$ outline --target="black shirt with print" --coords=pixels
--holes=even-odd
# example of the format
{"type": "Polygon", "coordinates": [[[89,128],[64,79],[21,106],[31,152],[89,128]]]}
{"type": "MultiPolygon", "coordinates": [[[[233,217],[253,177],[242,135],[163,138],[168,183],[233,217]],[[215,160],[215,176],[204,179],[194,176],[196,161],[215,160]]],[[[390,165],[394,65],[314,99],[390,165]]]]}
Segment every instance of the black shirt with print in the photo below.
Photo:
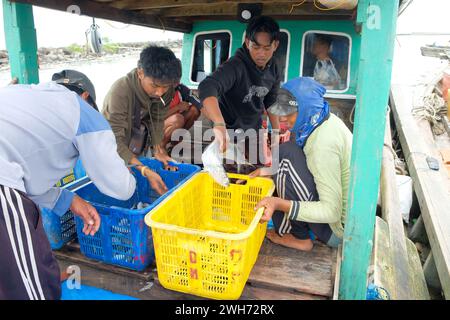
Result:
{"type": "Polygon", "coordinates": [[[218,98],[221,111],[228,128],[233,129],[241,128],[246,130],[251,128],[257,130],[261,128],[262,122],[261,116],[264,112],[265,108],[269,108],[275,101],[277,92],[280,85],[282,76],[281,69],[273,58],[263,70],[257,67],[251,58],[247,48],[244,45],[236,51],[236,54],[223,64],[212,74],[203,80],[199,86],[199,96],[202,103],[207,97],[214,96],[218,98]]]}

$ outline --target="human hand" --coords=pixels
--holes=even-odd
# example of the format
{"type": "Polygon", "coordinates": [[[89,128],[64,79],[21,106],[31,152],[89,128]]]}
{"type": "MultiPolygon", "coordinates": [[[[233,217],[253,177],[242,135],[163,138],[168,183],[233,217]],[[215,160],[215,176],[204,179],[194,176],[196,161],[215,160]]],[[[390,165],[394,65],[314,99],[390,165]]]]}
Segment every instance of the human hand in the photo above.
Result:
{"type": "Polygon", "coordinates": [[[225,153],[228,147],[229,137],[225,125],[215,125],[213,128],[215,139],[217,139],[217,140],[219,144],[219,150],[221,153],[225,153]]]}
{"type": "Polygon", "coordinates": [[[145,168],[144,171],[144,175],[147,179],[152,189],[156,191],[159,195],[162,195],[168,191],[167,187],[160,176],[155,172],[149,168],[145,168]]]}
{"type": "Polygon", "coordinates": [[[179,113],[183,113],[189,110],[191,105],[189,102],[182,101],[176,106],[175,107],[179,113]]]}
{"type": "Polygon", "coordinates": [[[249,176],[250,178],[261,177],[271,177],[273,174],[273,169],[270,167],[261,167],[250,173],[249,176]]]}
{"type": "Polygon", "coordinates": [[[260,220],[260,223],[268,222],[272,218],[273,214],[277,209],[278,211],[278,201],[281,199],[274,197],[266,197],[261,200],[255,207],[256,212],[259,208],[264,208],[264,212],[260,220]]]}
{"type": "Polygon", "coordinates": [[[82,219],[84,223],[83,232],[85,235],[89,235],[94,236],[98,230],[100,226],[100,217],[96,209],[90,204],[81,198],[79,196],[75,195],[72,201],[70,208],[74,215],[78,216],[82,219]]]}
{"type": "Polygon", "coordinates": [[[166,169],[170,168],[169,161],[173,161],[173,159],[169,156],[164,148],[160,146],[156,146],[154,152],[155,150],[154,158],[159,161],[163,163],[165,169],[166,169]]]}

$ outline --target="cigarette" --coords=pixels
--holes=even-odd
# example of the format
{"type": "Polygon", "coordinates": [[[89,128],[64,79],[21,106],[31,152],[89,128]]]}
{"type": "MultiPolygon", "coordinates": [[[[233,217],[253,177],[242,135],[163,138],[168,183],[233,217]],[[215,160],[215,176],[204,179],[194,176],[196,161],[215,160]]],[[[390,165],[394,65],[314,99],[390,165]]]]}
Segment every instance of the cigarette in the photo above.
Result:
{"type": "Polygon", "coordinates": [[[161,96],[159,97],[161,101],[163,104],[164,106],[165,104],[165,102],[161,96]]]}

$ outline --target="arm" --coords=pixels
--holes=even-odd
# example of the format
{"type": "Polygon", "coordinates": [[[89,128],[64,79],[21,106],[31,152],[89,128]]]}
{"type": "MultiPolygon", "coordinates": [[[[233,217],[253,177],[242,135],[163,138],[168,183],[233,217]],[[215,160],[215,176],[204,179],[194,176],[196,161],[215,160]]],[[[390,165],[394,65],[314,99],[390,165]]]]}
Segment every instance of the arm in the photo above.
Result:
{"type": "Polygon", "coordinates": [[[337,152],[328,148],[320,148],[315,150],[313,155],[307,160],[309,169],[313,175],[320,201],[314,201],[302,202],[292,201],[291,205],[288,212],[291,219],[315,223],[334,223],[340,221],[342,212],[343,195],[342,192],[341,175],[340,160],[337,152]]]}
{"type": "MultiPolygon", "coordinates": [[[[276,75],[276,80],[270,91],[267,95],[264,100],[264,104],[266,108],[266,109],[272,106],[276,101],[282,78],[281,72],[279,70],[278,66],[276,66],[275,70],[277,77],[276,75]]],[[[268,111],[268,115],[271,125],[272,125],[272,129],[279,130],[280,127],[279,122],[279,116],[274,115],[269,112],[268,111]]]]}
{"type": "Polygon", "coordinates": [[[269,221],[276,210],[280,210],[289,214],[289,219],[315,223],[334,223],[340,220],[342,207],[342,193],[340,181],[340,169],[339,158],[331,152],[326,153],[321,153],[321,157],[329,160],[319,163],[318,168],[310,169],[313,174],[320,201],[291,201],[276,197],[268,197],[263,199],[255,206],[255,211],[264,206],[264,212],[261,218],[261,222],[269,221]],[[323,172],[318,174],[313,172],[313,170],[320,168],[323,172]]]}
{"type": "Polygon", "coordinates": [[[50,189],[45,193],[40,195],[28,195],[32,201],[41,207],[50,209],[59,216],[64,215],[70,207],[75,194],[65,189],[54,187],[50,189]]]}
{"type": "Polygon", "coordinates": [[[229,137],[226,131],[226,125],[222,114],[219,105],[218,97],[232,88],[235,82],[239,77],[238,73],[239,71],[239,66],[230,61],[229,61],[218,68],[215,72],[200,83],[199,88],[199,95],[203,106],[202,111],[204,115],[214,123],[214,130],[215,136],[219,141],[221,151],[225,152],[227,148],[229,137]]]}
{"type": "Polygon", "coordinates": [[[78,196],[66,189],[60,188],[52,188],[44,194],[35,196],[29,195],[30,199],[41,207],[47,208],[51,210],[56,214],[61,217],[70,209],[72,213],[80,217],[84,223],[83,232],[87,235],[93,236],[98,230],[100,226],[100,218],[96,210],[93,206],[82,199],[78,196]]]}
{"type": "Polygon", "coordinates": [[[151,119],[150,128],[151,140],[153,148],[156,152],[159,146],[165,151],[165,146],[161,145],[163,138],[164,126],[164,122],[167,116],[169,110],[169,106],[174,96],[174,89],[169,89],[162,97],[164,104],[160,101],[151,104],[149,112],[151,119]]]}
{"type": "Polygon", "coordinates": [[[74,146],[78,149],[82,163],[91,179],[101,192],[116,199],[125,200],[129,199],[135,191],[136,181],[127,168],[122,160],[117,153],[117,146],[115,137],[107,121],[97,112],[83,101],[79,99],[81,113],[78,131],[74,141],[74,146]]]}
{"type": "Polygon", "coordinates": [[[201,82],[198,88],[200,100],[203,106],[202,111],[206,117],[216,123],[217,122],[223,123],[224,121],[222,114],[219,107],[218,97],[230,90],[233,86],[239,77],[239,65],[232,61],[228,61],[219,67],[216,71],[201,82]]]}
{"type": "Polygon", "coordinates": [[[178,84],[177,90],[181,93],[182,101],[185,101],[193,105],[194,105],[200,112],[202,108],[202,104],[199,97],[193,93],[193,91],[186,86],[182,84],[178,84]]]}

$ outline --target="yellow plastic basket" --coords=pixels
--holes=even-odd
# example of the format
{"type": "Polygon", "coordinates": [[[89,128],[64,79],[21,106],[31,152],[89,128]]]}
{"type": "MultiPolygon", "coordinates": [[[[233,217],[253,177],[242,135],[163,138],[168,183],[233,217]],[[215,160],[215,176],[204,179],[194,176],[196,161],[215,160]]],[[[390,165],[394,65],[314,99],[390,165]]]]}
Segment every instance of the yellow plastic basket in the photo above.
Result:
{"type": "Polygon", "coordinates": [[[259,224],[263,209],[255,212],[254,207],[263,197],[271,196],[274,190],[273,180],[265,178],[251,178],[241,175],[229,174],[230,179],[245,179],[245,184],[232,184],[226,188],[218,185],[207,173],[203,172],[196,175],[146,215],[145,221],[152,229],[158,275],[159,281],[165,288],[209,298],[220,299],[238,299],[240,296],[257,257],[266,232],[266,223],[259,224]]]}

